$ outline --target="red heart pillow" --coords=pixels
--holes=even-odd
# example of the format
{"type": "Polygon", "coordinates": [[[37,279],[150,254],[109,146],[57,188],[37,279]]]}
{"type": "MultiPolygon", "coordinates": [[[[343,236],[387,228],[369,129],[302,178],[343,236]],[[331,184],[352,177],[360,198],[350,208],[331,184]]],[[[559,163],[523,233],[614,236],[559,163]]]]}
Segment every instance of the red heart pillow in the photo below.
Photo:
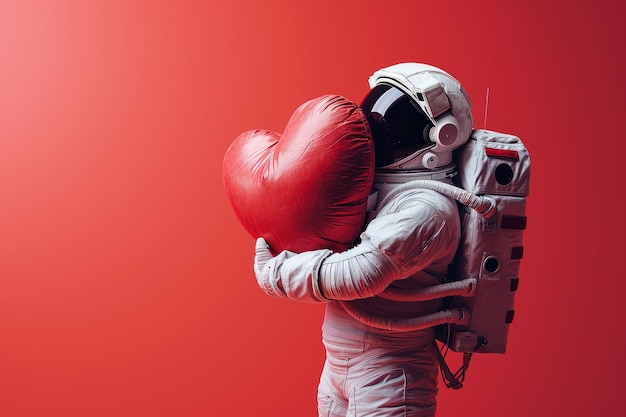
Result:
{"type": "Polygon", "coordinates": [[[366,214],[367,199],[373,183],[374,165],[374,148],[370,130],[362,110],[354,103],[340,96],[327,95],[306,102],[295,111],[282,134],[266,130],[250,130],[239,135],[226,151],[222,170],[225,189],[237,219],[253,238],[264,237],[275,255],[285,249],[298,252],[323,248],[341,251],[351,247],[363,227],[366,214]]]}

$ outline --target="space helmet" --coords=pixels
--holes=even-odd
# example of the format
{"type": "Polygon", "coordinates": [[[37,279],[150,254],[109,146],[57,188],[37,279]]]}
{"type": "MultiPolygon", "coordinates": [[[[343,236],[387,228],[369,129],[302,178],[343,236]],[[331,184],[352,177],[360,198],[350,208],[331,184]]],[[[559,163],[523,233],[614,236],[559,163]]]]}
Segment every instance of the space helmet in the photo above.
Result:
{"type": "Polygon", "coordinates": [[[436,67],[420,63],[401,63],[375,71],[369,79],[370,90],[363,100],[361,106],[367,118],[374,138],[376,171],[391,171],[432,170],[452,163],[452,151],[467,142],[472,132],[471,103],[460,83],[448,73],[436,67]]]}

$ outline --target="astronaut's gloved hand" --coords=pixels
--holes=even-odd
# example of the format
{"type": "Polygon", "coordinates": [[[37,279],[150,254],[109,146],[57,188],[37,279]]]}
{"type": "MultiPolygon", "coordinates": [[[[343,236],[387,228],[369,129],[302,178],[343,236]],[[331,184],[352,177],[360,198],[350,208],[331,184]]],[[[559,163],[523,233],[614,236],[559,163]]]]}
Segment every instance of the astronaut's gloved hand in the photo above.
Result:
{"type": "Polygon", "coordinates": [[[271,296],[280,296],[285,297],[284,291],[278,289],[276,277],[276,274],[271,274],[273,268],[275,268],[275,260],[269,250],[269,247],[264,238],[258,238],[256,241],[254,263],[254,270],[258,285],[265,293],[271,296]]]}
{"type": "Polygon", "coordinates": [[[304,252],[298,254],[285,250],[275,257],[271,255],[266,240],[259,237],[256,242],[254,264],[254,270],[258,285],[267,295],[307,302],[323,302],[330,301],[321,294],[318,277],[320,266],[324,259],[331,255],[332,251],[326,249],[304,252]],[[281,269],[286,263],[289,265],[287,273],[281,275],[281,269]]]}

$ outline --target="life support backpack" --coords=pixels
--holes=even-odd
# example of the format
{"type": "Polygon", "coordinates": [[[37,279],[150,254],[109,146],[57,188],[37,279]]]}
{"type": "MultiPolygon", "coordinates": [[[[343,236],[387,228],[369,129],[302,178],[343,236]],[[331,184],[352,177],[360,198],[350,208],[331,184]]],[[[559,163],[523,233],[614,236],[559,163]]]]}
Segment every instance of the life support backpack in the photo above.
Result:
{"type": "Polygon", "coordinates": [[[452,296],[445,299],[446,308],[461,308],[470,313],[469,324],[448,323],[437,326],[437,339],[444,345],[444,349],[463,353],[463,365],[454,375],[450,372],[439,351],[438,355],[445,384],[453,388],[460,388],[472,353],[505,353],[509,328],[513,320],[515,295],[519,282],[520,263],[523,257],[523,234],[527,224],[526,211],[526,201],[529,194],[530,172],[530,155],[522,141],[516,136],[485,130],[475,130],[467,144],[456,151],[454,158],[460,174],[454,179],[457,186],[476,195],[492,198],[496,205],[495,213],[485,219],[480,213],[465,206],[460,206],[462,227],[461,240],[456,256],[450,267],[449,280],[454,281],[472,280],[476,286],[471,296],[452,296]]]}

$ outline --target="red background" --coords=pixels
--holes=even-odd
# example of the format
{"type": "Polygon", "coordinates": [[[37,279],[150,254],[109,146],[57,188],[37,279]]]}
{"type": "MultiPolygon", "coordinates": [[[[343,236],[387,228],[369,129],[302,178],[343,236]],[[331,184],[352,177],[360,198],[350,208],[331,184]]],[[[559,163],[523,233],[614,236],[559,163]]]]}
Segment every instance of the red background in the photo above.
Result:
{"type": "Polygon", "coordinates": [[[315,391],[324,354],[319,337],[323,306],[269,299],[257,287],[252,273],[253,241],[235,220],[222,188],[221,165],[226,146],[241,132],[256,127],[280,131],[297,105],[325,93],[339,93],[359,103],[368,89],[367,78],[375,69],[402,61],[419,61],[439,65],[460,79],[473,101],[476,127],[483,127],[486,87],[490,89],[487,128],[520,135],[532,153],[533,173],[516,318],[505,355],[474,357],[464,389],[455,392],[441,387],[439,415],[485,416],[621,416],[623,378],[623,223],[621,213],[624,119],[623,7],[619,1],[398,1],[388,4],[373,1],[255,2],[1,0],[0,5],[0,415],[4,417],[43,416],[316,416],[315,391]]]}

